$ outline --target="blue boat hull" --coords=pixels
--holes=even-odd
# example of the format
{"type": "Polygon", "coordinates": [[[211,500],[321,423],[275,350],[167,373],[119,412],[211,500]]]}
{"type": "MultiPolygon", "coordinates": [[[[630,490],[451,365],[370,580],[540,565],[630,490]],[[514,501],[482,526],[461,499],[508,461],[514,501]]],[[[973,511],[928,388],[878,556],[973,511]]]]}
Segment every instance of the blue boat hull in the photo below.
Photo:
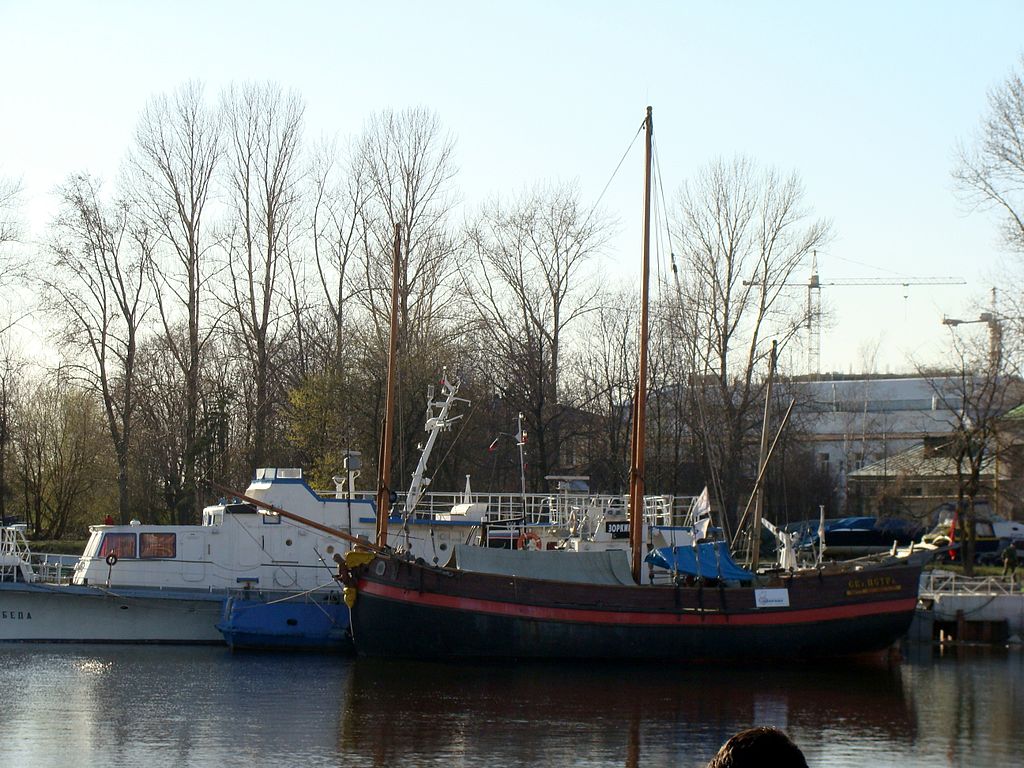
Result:
{"type": "Polygon", "coordinates": [[[230,598],[225,604],[221,622],[216,626],[231,649],[271,650],[299,650],[346,653],[353,651],[349,630],[349,609],[333,594],[326,597],[303,596],[290,599],[230,598]]]}

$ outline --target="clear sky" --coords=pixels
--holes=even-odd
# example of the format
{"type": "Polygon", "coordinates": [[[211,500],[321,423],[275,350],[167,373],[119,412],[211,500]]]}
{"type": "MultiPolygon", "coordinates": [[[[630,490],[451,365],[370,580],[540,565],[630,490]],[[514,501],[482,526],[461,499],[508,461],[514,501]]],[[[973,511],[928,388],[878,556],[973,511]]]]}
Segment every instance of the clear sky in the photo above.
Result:
{"type": "MultiPolygon", "coordinates": [[[[1024,54],[1024,1],[878,2],[532,2],[286,2],[194,0],[61,2],[0,0],[0,173],[23,180],[32,237],[39,239],[53,210],[52,189],[70,173],[83,170],[113,180],[146,100],[194,78],[205,82],[211,96],[231,82],[272,80],[301,91],[307,103],[307,135],[352,136],[375,110],[422,104],[434,110],[457,139],[458,184],[470,205],[494,194],[512,194],[539,180],[578,180],[585,200],[597,199],[643,118],[646,105],[653,105],[660,166],[670,203],[681,182],[714,158],[746,154],[762,165],[800,173],[814,212],[833,221],[837,237],[819,256],[820,279],[952,275],[968,280],[958,287],[825,287],[821,294],[836,323],[822,332],[822,370],[859,371],[867,348],[877,345],[879,370],[907,370],[909,360],[934,361],[948,335],[941,316],[975,317],[1005,258],[991,217],[965,211],[955,196],[950,174],[957,139],[970,139],[985,109],[987,90],[999,85],[1024,54]]],[[[639,167],[622,171],[601,203],[621,221],[622,233],[600,267],[627,279],[638,264],[640,193],[639,167]]]]}

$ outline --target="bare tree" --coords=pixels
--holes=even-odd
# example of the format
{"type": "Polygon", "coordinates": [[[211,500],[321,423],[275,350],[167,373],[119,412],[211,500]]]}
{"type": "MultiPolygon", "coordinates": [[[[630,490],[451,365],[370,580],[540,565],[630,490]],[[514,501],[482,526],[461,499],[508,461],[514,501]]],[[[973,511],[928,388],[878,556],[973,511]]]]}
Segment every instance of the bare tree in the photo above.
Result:
{"type": "Polygon", "coordinates": [[[591,258],[606,244],[611,228],[607,220],[580,204],[578,190],[572,185],[533,188],[507,206],[496,200],[484,207],[467,235],[475,266],[464,271],[467,297],[479,315],[483,337],[492,352],[497,387],[502,396],[528,414],[537,475],[542,476],[557,462],[559,446],[558,427],[563,404],[560,400],[561,360],[566,335],[574,323],[595,307],[600,284],[585,277],[584,270],[591,258]]]}
{"type": "Polygon", "coordinates": [[[628,485],[630,425],[628,406],[632,399],[637,378],[639,307],[639,300],[633,290],[602,291],[598,306],[586,316],[582,336],[588,341],[574,356],[581,386],[581,407],[598,415],[604,433],[600,451],[591,456],[590,474],[592,487],[609,491],[624,492],[628,485]]]}
{"type": "Polygon", "coordinates": [[[417,344],[431,337],[452,295],[452,277],[458,268],[455,260],[456,244],[448,228],[447,219],[454,201],[452,184],[456,171],[453,158],[454,140],[443,132],[438,116],[425,108],[414,108],[398,112],[386,111],[371,118],[359,144],[360,159],[371,193],[363,212],[366,219],[365,267],[366,291],[361,295],[366,306],[372,310],[382,338],[386,338],[390,285],[390,258],[395,224],[401,225],[402,241],[399,298],[399,324],[407,344],[417,344]]]}
{"type": "Polygon", "coordinates": [[[953,172],[953,176],[968,202],[979,208],[993,208],[1003,216],[1003,234],[1006,244],[1015,251],[1024,253],[1024,55],[1017,70],[1011,72],[1001,86],[990,91],[988,95],[989,110],[983,119],[979,134],[970,146],[960,145],[958,149],[958,162],[953,172]]]}
{"type": "Polygon", "coordinates": [[[150,305],[146,290],[153,243],[152,232],[132,218],[129,202],[120,199],[107,206],[101,201],[99,183],[86,175],[73,176],[60,188],[61,209],[53,227],[49,251],[51,258],[50,268],[40,274],[45,307],[58,324],[57,336],[65,348],[81,354],[71,356],[71,366],[102,403],[118,466],[119,513],[122,524],[131,518],[128,488],[129,463],[137,404],[137,379],[135,364],[141,329],[150,305]]]}
{"type": "Polygon", "coordinates": [[[348,337],[348,311],[354,289],[351,269],[361,251],[367,223],[364,214],[368,196],[371,192],[365,155],[354,151],[347,162],[339,159],[335,146],[321,145],[315,153],[310,174],[313,183],[312,240],[317,277],[326,307],[332,345],[329,356],[335,369],[340,370],[345,366],[346,341],[348,337]]]}
{"type": "Polygon", "coordinates": [[[1009,408],[1019,403],[1024,391],[1020,379],[1014,372],[1018,361],[1017,336],[1004,336],[1005,326],[1012,323],[990,312],[986,316],[987,334],[952,330],[949,359],[955,362],[955,369],[939,376],[926,374],[936,399],[947,413],[952,427],[950,439],[944,450],[951,460],[955,474],[957,501],[957,538],[961,543],[962,562],[966,576],[973,573],[976,539],[976,502],[982,494],[993,498],[998,489],[993,485],[987,485],[983,477],[986,469],[999,470],[993,466],[1000,436],[1001,418],[1009,408]]]}
{"type": "Polygon", "coordinates": [[[22,190],[20,182],[0,177],[0,246],[8,243],[17,241],[21,235],[21,223],[17,215],[20,207],[22,190]]]}
{"type": "Polygon", "coordinates": [[[19,404],[15,437],[17,474],[21,493],[20,501],[35,538],[59,539],[70,533],[83,535],[90,517],[102,520],[100,505],[106,479],[111,475],[102,414],[90,393],[72,387],[61,371],[51,377],[38,381],[19,404]]]}
{"type": "MultiPolygon", "coordinates": [[[[0,330],[0,343],[3,347],[3,356],[0,360],[0,521],[6,516],[6,504],[9,494],[9,487],[7,477],[7,457],[11,441],[14,404],[13,400],[20,366],[8,349],[8,331],[14,322],[8,320],[0,330]]],[[[0,177],[0,260],[6,277],[8,261],[5,245],[19,240],[21,234],[21,223],[18,216],[22,192],[20,183],[4,177],[0,177]]],[[[6,282],[1,277],[0,282],[6,282]]]]}
{"type": "Polygon", "coordinates": [[[196,474],[196,434],[200,397],[200,367],[203,348],[215,324],[203,316],[204,301],[215,269],[208,253],[210,246],[205,219],[213,178],[222,154],[219,117],[204,104],[202,85],[192,82],[172,94],[155,97],[143,111],[135,134],[135,149],[131,159],[137,201],[144,216],[168,251],[166,258],[155,258],[151,272],[159,314],[170,350],[184,380],[185,402],[184,415],[185,436],[182,498],[176,502],[180,523],[197,519],[201,503],[196,474]],[[183,323],[185,334],[176,332],[183,323]]]}
{"type": "MultiPolygon", "coordinates": [[[[400,277],[398,305],[400,360],[397,422],[401,433],[397,441],[396,476],[407,475],[405,447],[414,444],[421,427],[422,393],[437,374],[440,351],[454,342],[458,332],[450,320],[456,315],[457,244],[447,221],[454,201],[453,182],[455,173],[453,137],[444,132],[438,116],[426,108],[411,108],[399,112],[385,111],[370,118],[358,144],[357,169],[366,176],[369,194],[362,209],[361,246],[364,287],[357,295],[371,322],[372,338],[365,339],[367,373],[382,384],[390,315],[391,267],[395,224],[401,226],[400,277]]],[[[384,392],[380,386],[375,397],[368,400],[370,423],[379,424],[384,392]]]]}
{"type": "Polygon", "coordinates": [[[762,413],[759,370],[764,366],[774,337],[782,348],[797,333],[806,317],[785,300],[783,289],[800,263],[830,238],[830,225],[824,220],[809,221],[801,183],[795,173],[785,178],[774,171],[758,171],[748,159],[714,162],[680,191],[676,223],[678,250],[683,258],[676,331],[687,352],[693,374],[691,428],[703,447],[708,473],[730,524],[734,524],[744,471],[744,452],[762,413]]]}
{"type": "Polygon", "coordinates": [[[9,476],[9,456],[11,451],[15,427],[16,408],[25,366],[24,360],[11,349],[9,338],[5,337],[0,340],[0,521],[6,520],[9,502],[13,494],[9,476]]]}
{"type": "Polygon", "coordinates": [[[286,289],[278,283],[288,277],[286,258],[288,238],[297,221],[301,171],[299,166],[304,108],[298,93],[286,93],[270,84],[230,88],[222,99],[226,121],[228,186],[233,225],[227,248],[227,271],[231,296],[230,309],[237,327],[237,344],[244,349],[251,372],[252,395],[252,465],[263,466],[267,453],[268,429],[275,406],[281,400],[274,366],[282,345],[288,313],[285,308],[286,289]]]}

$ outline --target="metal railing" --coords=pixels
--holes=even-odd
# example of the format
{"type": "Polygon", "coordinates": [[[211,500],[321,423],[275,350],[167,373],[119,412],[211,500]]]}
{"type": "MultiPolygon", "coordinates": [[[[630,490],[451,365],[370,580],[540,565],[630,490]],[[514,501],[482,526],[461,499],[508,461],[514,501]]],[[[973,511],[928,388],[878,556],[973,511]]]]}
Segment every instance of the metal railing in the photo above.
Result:
{"type": "Polygon", "coordinates": [[[932,571],[921,574],[919,594],[921,598],[933,598],[939,595],[968,595],[991,596],[1020,594],[1022,580],[1013,574],[1009,577],[969,577],[946,571],[932,571]]]}
{"type": "Polygon", "coordinates": [[[27,579],[35,582],[62,583],[70,581],[79,557],[74,555],[64,555],[31,552],[24,534],[19,528],[3,527],[0,531],[0,582],[15,582],[25,578],[24,568],[28,568],[27,579]]]}
{"type": "MultiPolygon", "coordinates": [[[[501,493],[475,493],[470,494],[469,503],[485,505],[487,521],[497,522],[522,520],[526,526],[570,527],[580,522],[585,515],[591,520],[612,516],[626,516],[628,508],[628,495],[573,493],[525,494],[511,492],[501,493]]],[[[692,501],[692,497],[661,495],[644,497],[644,524],[659,526],[683,525],[692,501]]],[[[414,512],[414,517],[421,520],[450,520],[459,519],[451,510],[467,501],[463,492],[428,492],[422,496],[414,512]]],[[[395,509],[403,509],[406,493],[398,493],[395,509]]],[[[336,494],[328,491],[316,491],[322,497],[331,498],[336,494]]]]}

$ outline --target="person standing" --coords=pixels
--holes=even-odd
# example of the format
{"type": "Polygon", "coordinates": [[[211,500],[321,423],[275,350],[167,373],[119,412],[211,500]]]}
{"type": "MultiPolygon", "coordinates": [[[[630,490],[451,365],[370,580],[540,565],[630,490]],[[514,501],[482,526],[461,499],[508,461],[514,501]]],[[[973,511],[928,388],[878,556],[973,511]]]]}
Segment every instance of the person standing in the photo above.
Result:
{"type": "Polygon", "coordinates": [[[1003,550],[1002,557],[1003,566],[1002,575],[1004,578],[1008,575],[1014,577],[1019,561],[1017,551],[1013,542],[1010,542],[1007,547],[1003,550]]]}

